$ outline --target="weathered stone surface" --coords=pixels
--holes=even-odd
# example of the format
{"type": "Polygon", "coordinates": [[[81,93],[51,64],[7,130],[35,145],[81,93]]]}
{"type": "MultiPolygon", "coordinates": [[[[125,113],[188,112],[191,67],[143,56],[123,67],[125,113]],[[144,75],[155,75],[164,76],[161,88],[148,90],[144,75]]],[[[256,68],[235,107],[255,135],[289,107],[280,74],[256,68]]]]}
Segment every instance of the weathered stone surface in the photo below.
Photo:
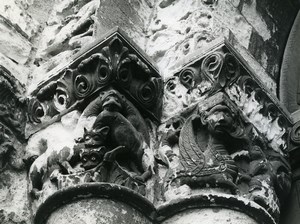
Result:
{"type": "MultiPolygon", "coordinates": [[[[279,212],[290,189],[290,167],[287,161],[288,147],[295,146],[290,154],[298,156],[298,142],[286,143],[291,120],[275,99],[280,59],[287,33],[296,11],[286,2],[232,0],[222,1],[212,0],[192,1],[186,0],[132,1],[94,0],[53,0],[44,2],[40,0],[10,0],[0,4],[0,30],[4,34],[0,38],[1,58],[17,79],[32,84],[29,88],[30,100],[15,101],[8,92],[0,90],[0,100],[8,104],[0,107],[1,120],[4,125],[0,127],[0,203],[0,223],[30,223],[30,219],[37,211],[39,224],[45,224],[44,214],[50,215],[48,223],[150,223],[154,222],[173,223],[195,222],[244,223],[254,224],[262,220],[273,224],[279,221],[279,212]],[[102,47],[90,44],[116,25],[122,27],[132,40],[102,39],[108,46],[102,47]],[[116,184],[119,191],[111,197],[89,194],[94,181],[102,187],[105,183],[116,184]],[[117,197],[129,190],[140,197],[144,196],[152,202],[144,201],[137,206],[128,199],[119,202],[117,197]],[[144,49],[158,64],[165,82],[165,93],[162,105],[162,81],[155,67],[148,64],[150,60],[143,54],[136,53],[140,48],[144,49]],[[71,198],[68,189],[78,189],[84,185],[90,185],[71,198]],[[170,216],[164,216],[161,207],[172,205],[170,216]],[[24,121],[28,118],[27,131],[28,144],[24,144],[24,121]],[[183,207],[172,207],[173,199],[186,203],[183,207]],[[28,117],[18,111],[19,107],[25,107],[26,102],[28,107],[28,117]],[[197,199],[192,203],[187,201],[194,197],[207,197],[205,202],[197,199]],[[31,166],[26,186],[25,165],[31,166]],[[57,193],[63,193],[49,204],[47,200],[57,193]],[[145,205],[150,205],[150,215],[145,213],[145,205]],[[219,38],[231,46],[219,44],[219,38]],[[222,204],[215,202],[222,197],[222,204]],[[28,70],[32,72],[27,80],[28,70]],[[164,111],[160,121],[162,106],[164,111]],[[241,204],[231,204],[235,200],[241,204]],[[222,207],[216,209],[209,206],[222,207]],[[108,122],[107,118],[115,120],[108,122]]],[[[292,158],[292,165],[297,167],[297,160],[292,158]]],[[[101,187],[95,192],[104,193],[101,187]]]]}
{"type": "Polygon", "coordinates": [[[282,54],[286,37],[279,34],[282,32],[287,34],[295,15],[296,10],[287,3],[281,3],[281,6],[276,3],[266,4],[266,1],[172,1],[159,1],[155,6],[154,14],[148,29],[149,39],[146,50],[148,54],[152,56],[165,76],[170,73],[169,69],[179,60],[197,49],[202,49],[206,47],[208,43],[216,38],[225,35],[227,28],[234,34],[239,44],[248,50],[270,75],[273,79],[278,79],[279,67],[281,58],[277,56],[282,54]],[[283,25],[281,16],[287,19],[288,23],[283,25]],[[278,10],[281,14],[271,13],[267,12],[278,10]]]}
{"type": "Polygon", "coordinates": [[[144,0],[140,1],[136,0],[130,1],[120,1],[102,0],[97,15],[98,19],[98,23],[96,29],[96,35],[100,36],[117,26],[123,29],[128,35],[140,48],[144,50],[145,46],[146,37],[145,36],[145,29],[147,29],[148,22],[152,13],[154,1],[152,0],[144,0]]]}
{"type": "Polygon", "coordinates": [[[11,59],[16,62],[21,64],[25,64],[25,63],[28,59],[31,49],[32,46],[28,39],[21,35],[20,34],[14,27],[9,24],[7,24],[5,20],[2,19],[4,18],[0,18],[0,33],[1,31],[0,43],[1,53],[5,55],[6,57],[11,59]]]}
{"type": "Polygon", "coordinates": [[[6,19],[9,23],[13,25],[20,35],[22,35],[28,39],[32,38],[33,36],[37,34],[39,27],[39,23],[28,14],[26,10],[26,5],[21,1],[11,0],[7,0],[5,1],[1,1],[0,6],[0,15],[6,19]]]}
{"type": "Polygon", "coordinates": [[[215,208],[207,209],[209,208],[205,208],[203,209],[193,209],[182,212],[163,222],[161,223],[164,224],[183,224],[181,223],[190,224],[198,224],[200,219],[202,224],[210,224],[214,223],[225,224],[241,224],[239,223],[248,224],[257,224],[257,222],[247,215],[243,213],[236,211],[224,208],[215,208]]]}
{"type": "Polygon", "coordinates": [[[117,223],[122,224],[152,224],[152,222],[150,221],[140,213],[133,208],[130,207],[124,203],[118,201],[114,201],[109,199],[85,199],[74,203],[66,205],[53,213],[48,219],[47,224],[85,224],[113,224],[117,223]]]}
{"type": "Polygon", "coordinates": [[[51,12],[47,21],[47,25],[39,36],[40,42],[38,43],[36,55],[34,61],[35,68],[31,77],[31,83],[35,88],[37,84],[46,78],[48,78],[47,74],[52,74],[61,69],[60,65],[64,62],[66,62],[83,47],[94,41],[96,37],[94,31],[97,20],[96,13],[100,2],[96,0],[88,1],[81,1],[74,3],[74,0],[64,0],[55,4],[51,12]]]}
{"type": "Polygon", "coordinates": [[[28,199],[27,186],[27,181],[26,179],[27,175],[25,171],[21,172],[12,171],[10,170],[3,171],[5,172],[0,171],[0,222],[4,224],[11,224],[18,223],[27,224],[31,224],[31,215],[29,203],[28,199]]]}

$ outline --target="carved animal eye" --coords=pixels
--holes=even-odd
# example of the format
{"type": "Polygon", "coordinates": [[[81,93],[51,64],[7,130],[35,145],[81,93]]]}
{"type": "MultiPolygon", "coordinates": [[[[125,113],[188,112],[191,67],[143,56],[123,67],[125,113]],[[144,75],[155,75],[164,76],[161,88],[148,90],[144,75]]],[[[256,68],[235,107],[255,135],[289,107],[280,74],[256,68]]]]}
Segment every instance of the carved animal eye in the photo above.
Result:
{"type": "Polygon", "coordinates": [[[97,141],[101,140],[101,136],[97,135],[96,135],[92,138],[96,141],[97,141]]]}
{"type": "Polygon", "coordinates": [[[91,159],[92,161],[96,161],[96,157],[93,156],[91,159]]]}
{"type": "Polygon", "coordinates": [[[178,129],[180,126],[180,122],[178,121],[174,122],[173,125],[174,129],[178,129]]]}
{"type": "Polygon", "coordinates": [[[84,157],[81,159],[85,162],[87,162],[87,158],[85,157],[84,157]]]}

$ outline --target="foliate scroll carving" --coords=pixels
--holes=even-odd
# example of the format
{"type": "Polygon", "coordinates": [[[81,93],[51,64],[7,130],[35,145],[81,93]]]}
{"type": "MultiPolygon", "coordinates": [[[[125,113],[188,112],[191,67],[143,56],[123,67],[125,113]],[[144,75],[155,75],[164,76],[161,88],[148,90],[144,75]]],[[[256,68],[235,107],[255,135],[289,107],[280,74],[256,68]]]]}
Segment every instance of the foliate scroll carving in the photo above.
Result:
{"type": "Polygon", "coordinates": [[[200,100],[203,96],[212,95],[227,88],[232,85],[241,74],[241,67],[239,62],[230,50],[225,47],[219,47],[214,52],[210,52],[201,58],[186,65],[180,71],[175,73],[173,77],[169,78],[165,87],[166,102],[165,103],[167,107],[166,114],[173,114],[171,111],[179,112],[200,100]]]}
{"type": "Polygon", "coordinates": [[[134,102],[138,108],[142,110],[144,114],[158,121],[160,119],[162,103],[161,99],[162,93],[162,80],[158,75],[156,70],[140,52],[135,51],[136,47],[131,45],[126,39],[125,35],[119,30],[112,32],[110,37],[97,44],[86,53],[77,57],[73,63],[57,75],[56,80],[50,80],[49,83],[42,84],[38,89],[33,92],[32,97],[34,103],[30,103],[29,113],[33,119],[30,120],[33,122],[28,125],[29,132],[36,132],[42,125],[37,123],[41,120],[45,123],[51,123],[62,115],[71,111],[83,104],[87,98],[92,98],[102,90],[110,86],[118,89],[134,102]]]}
{"type": "Polygon", "coordinates": [[[240,74],[240,66],[238,62],[234,56],[230,53],[217,52],[213,52],[204,58],[201,67],[201,69],[207,78],[208,78],[212,81],[213,85],[211,90],[209,91],[212,93],[216,91],[220,90],[226,86],[230,85],[240,74]]]}

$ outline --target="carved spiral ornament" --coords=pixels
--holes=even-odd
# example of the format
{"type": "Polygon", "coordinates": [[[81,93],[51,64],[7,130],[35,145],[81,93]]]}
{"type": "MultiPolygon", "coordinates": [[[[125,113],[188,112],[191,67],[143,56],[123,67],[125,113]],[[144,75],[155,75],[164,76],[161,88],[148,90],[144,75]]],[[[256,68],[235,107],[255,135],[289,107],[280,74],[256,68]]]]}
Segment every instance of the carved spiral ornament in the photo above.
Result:
{"type": "Polygon", "coordinates": [[[67,109],[69,103],[68,102],[68,98],[65,92],[61,91],[57,91],[55,95],[54,96],[54,105],[57,111],[61,112],[62,111],[66,109],[67,109]]]}
{"type": "Polygon", "coordinates": [[[29,102],[28,107],[28,117],[31,122],[37,123],[41,123],[41,119],[45,114],[45,113],[44,109],[42,105],[36,98],[32,98],[29,102]]]}
{"type": "Polygon", "coordinates": [[[73,70],[69,69],[68,68],[65,72],[64,76],[59,80],[58,79],[56,91],[54,97],[54,105],[57,111],[61,112],[62,111],[70,107],[75,100],[72,94],[73,88],[72,80],[73,78],[73,70]]]}
{"type": "MultiPolygon", "coordinates": [[[[108,58],[101,53],[97,54],[95,54],[91,56],[91,62],[96,63],[94,71],[97,75],[97,81],[100,86],[106,85],[113,79],[112,68],[108,59],[108,58]]],[[[104,50],[105,52],[105,49],[104,50]]]]}
{"type": "Polygon", "coordinates": [[[179,75],[179,79],[182,85],[183,85],[188,89],[190,89],[194,87],[197,79],[200,79],[199,74],[199,70],[195,68],[191,67],[187,67],[189,68],[186,68],[182,71],[181,71],[179,75]]]}
{"type": "Polygon", "coordinates": [[[201,70],[204,73],[210,78],[214,80],[217,79],[221,71],[223,65],[224,59],[224,57],[222,53],[218,52],[215,52],[209,55],[205,58],[204,59],[202,63],[201,70]]]}
{"type": "Polygon", "coordinates": [[[88,79],[88,77],[83,75],[77,75],[74,80],[74,92],[76,97],[80,99],[87,97],[87,96],[93,92],[94,88],[94,84],[92,79],[88,79]]]}
{"type": "Polygon", "coordinates": [[[290,133],[290,137],[291,141],[295,143],[296,144],[300,144],[300,122],[297,122],[292,128],[290,133]]]}
{"type": "Polygon", "coordinates": [[[228,80],[234,81],[237,76],[239,75],[240,67],[238,62],[232,54],[228,53],[225,56],[224,61],[225,75],[228,80]]]}
{"type": "Polygon", "coordinates": [[[238,79],[238,83],[240,87],[244,90],[246,94],[251,95],[251,94],[254,90],[255,89],[255,85],[256,85],[252,78],[249,76],[242,76],[238,79]]]}
{"type": "Polygon", "coordinates": [[[143,85],[138,89],[137,96],[138,99],[144,106],[148,108],[152,106],[153,106],[156,101],[158,94],[159,91],[157,87],[160,85],[159,82],[159,80],[155,78],[152,78],[151,81],[143,85]]]}
{"type": "Polygon", "coordinates": [[[124,87],[124,88],[128,89],[132,81],[132,70],[131,72],[132,67],[130,58],[125,58],[125,59],[121,61],[117,72],[117,80],[120,86],[124,87]]]}

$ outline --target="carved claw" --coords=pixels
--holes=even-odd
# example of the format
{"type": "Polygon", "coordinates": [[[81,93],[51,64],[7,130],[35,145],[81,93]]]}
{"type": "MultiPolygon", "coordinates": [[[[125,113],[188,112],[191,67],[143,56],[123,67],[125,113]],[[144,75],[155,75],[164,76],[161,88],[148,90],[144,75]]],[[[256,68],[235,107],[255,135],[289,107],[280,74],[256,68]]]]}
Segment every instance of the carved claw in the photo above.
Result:
{"type": "Polygon", "coordinates": [[[27,170],[29,171],[30,168],[33,163],[38,157],[37,155],[33,155],[35,156],[31,156],[27,158],[25,158],[23,159],[23,163],[24,163],[27,170]]]}
{"type": "Polygon", "coordinates": [[[51,173],[51,174],[49,178],[51,179],[49,180],[53,182],[56,181],[59,174],[59,170],[57,169],[55,170],[51,173]]]}
{"type": "Polygon", "coordinates": [[[144,184],[145,182],[143,175],[133,175],[132,177],[135,181],[139,183],[144,184]]]}
{"type": "Polygon", "coordinates": [[[30,194],[32,198],[37,200],[38,199],[41,197],[42,193],[42,191],[37,190],[39,189],[33,188],[30,193],[30,194]]]}

